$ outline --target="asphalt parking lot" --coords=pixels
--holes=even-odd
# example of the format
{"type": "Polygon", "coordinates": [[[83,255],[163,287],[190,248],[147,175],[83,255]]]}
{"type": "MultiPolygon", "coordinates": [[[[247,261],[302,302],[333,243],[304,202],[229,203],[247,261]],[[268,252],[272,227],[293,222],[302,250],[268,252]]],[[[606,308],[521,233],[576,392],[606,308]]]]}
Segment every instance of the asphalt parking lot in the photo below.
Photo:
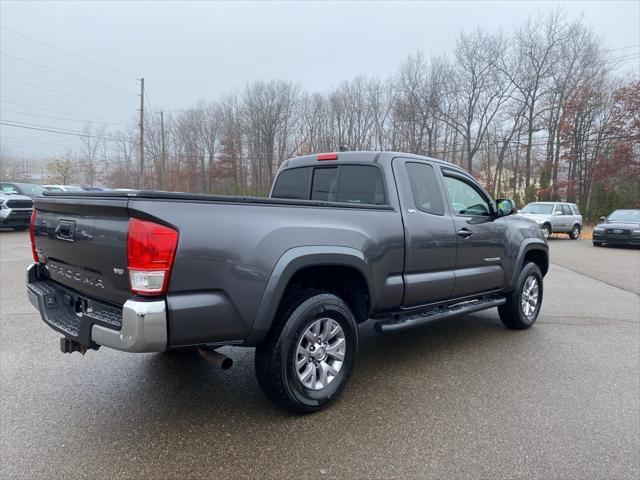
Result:
{"type": "Polygon", "coordinates": [[[361,350],[354,376],[342,399],[327,410],[311,416],[290,417],[273,406],[262,394],[253,373],[252,349],[224,349],[236,362],[233,370],[221,371],[192,354],[126,354],[105,349],[85,355],[62,355],[58,348],[58,335],[43,324],[25,297],[24,272],[31,256],[27,232],[0,232],[0,457],[2,478],[273,478],[607,478],[638,478],[640,471],[640,250],[593,248],[591,242],[550,239],[552,265],[546,280],[543,308],[536,326],[524,332],[503,329],[495,310],[434,324],[416,331],[379,337],[368,323],[361,328],[361,350]]]}

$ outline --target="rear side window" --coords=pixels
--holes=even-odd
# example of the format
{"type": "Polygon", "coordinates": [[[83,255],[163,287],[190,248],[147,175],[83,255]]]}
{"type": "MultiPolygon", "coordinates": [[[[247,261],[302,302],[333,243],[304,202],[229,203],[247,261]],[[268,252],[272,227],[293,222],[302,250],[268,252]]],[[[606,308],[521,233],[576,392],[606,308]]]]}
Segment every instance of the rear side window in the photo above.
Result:
{"type": "Polygon", "coordinates": [[[377,167],[371,166],[344,165],[340,167],[340,171],[339,175],[337,201],[351,203],[378,204],[378,205],[386,203],[384,187],[381,172],[377,167]]]}
{"type": "Polygon", "coordinates": [[[309,184],[312,167],[302,167],[282,171],[278,176],[271,196],[273,198],[309,200],[309,184]]]}
{"type": "Polygon", "coordinates": [[[438,184],[433,167],[428,164],[408,162],[406,166],[413,197],[416,208],[424,212],[439,215],[444,215],[444,202],[438,184]]]}

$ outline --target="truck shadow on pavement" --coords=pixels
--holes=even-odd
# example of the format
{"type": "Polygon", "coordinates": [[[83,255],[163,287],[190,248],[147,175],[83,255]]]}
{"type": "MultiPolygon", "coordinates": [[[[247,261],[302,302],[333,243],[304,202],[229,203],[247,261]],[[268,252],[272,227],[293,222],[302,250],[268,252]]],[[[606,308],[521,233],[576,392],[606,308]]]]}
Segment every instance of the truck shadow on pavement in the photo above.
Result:
{"type": "MultiPolygon", "coordinates": [[[[394,395],[421,395],[426,406],[430,400],[425,390],[447,384],[455,377],[459,378],[473,366],[477,369],[479,357],[494,367],[493,361],[498,362],[506,346],[536,335],[535,328],[524,332],[516,332],[505,329],[497,318],[497,313],[485,313],[439,322],[414,330],[381,336],[374,331],[372,321],[360,326],[360,350],[355,371],[341,399],[327,410],[355,410],[371,402],[382,404],[393,400],[394,395]]],[[[146,405],[146,409],[138,411],[142,422],[163,424],[179,412],[182,425],[199,425],[210,422],[232,422],[236,419],[250,417],[253,422],[278,422],[290,418],[311,418],[326,415],[323,411],[311,417],[291,417],[271,404],[261,391],[255,378],[253,349],[227,348],[220,351],[234,359],[234,367],[228,371],[222,371],[201,358],[197,352],[180,352],[150,355],[139,367],[136,380],[131,382],[135,387],[123,401],[135,405],[146,405]],[[147,417],[147,412],[153,412],[153,418],[147,417]]]]}

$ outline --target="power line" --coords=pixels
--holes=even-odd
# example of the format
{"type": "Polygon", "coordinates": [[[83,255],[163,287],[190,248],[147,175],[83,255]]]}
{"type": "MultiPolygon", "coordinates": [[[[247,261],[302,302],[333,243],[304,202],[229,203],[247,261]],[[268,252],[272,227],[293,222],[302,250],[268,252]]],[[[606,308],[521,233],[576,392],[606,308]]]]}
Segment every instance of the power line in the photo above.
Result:
{"type": "MultiPolygon", "coordinates": [[[[82,119],[77,119],[60,117],[54,116],[37,114],[22,112],[6,109],[0,108],[0,111],[19,115],[35,117],[67,121],[73,122],[90,123],[86,120],[82,119]]],[[[127,125],[120,123],[110,123],[100,122],[101,124],[113,126],[122,126],[126,127],[127,125]]]]}
{"type": "Polygon", "coordinates": [[[28,39],[39,44],[43,45],[65,54],[113,72],[138,81],[138,78],[134,76],[112,67],[99,63],[76,54],[65,50],[20,32],[0,24],[0,28],[1,28],[28,39]]]}
{"type": "Polygon", "coordinates": [[[618,57],[614,57],[609,59],[605,59],[602,63],[612,63],[620,61],[622,61],[630,59],[634,57],[640,57],[640,52],[636,52],[634,53],[626,54],[618,57]]]}
{"type": "Polygon", "coordinates": [[[630,45],[627,46],[611,49],[605,51],[611,52],[629,49],[639,47],[640,45],[640,43],[636,44],[630,45]]]}
{"type": "Polygon", "coordinates": [[[44,69],[48,70],[64,75],[74,78],[82,80],[102,87],[126,93],[132,95],[138,95],[138,94],[119,87],[117,87],[100,82],[92,80],[91,79],[67,72],[54,68],[17,56],[11,54],[7,52],[0,51],[0,54],[4,55],[22,62],[34,65],[44,69]]]}
{"type": "MultiPolygon", "coordinates": [[[[67,115],[78,115],[72,112],[64,111],[53,109],[27,104],[12,101],[0,98],[0,102],[28,108],[30,108],[57,113],[61,113],[67,115]]],[[[91,121],[97,121],[99,120],[109,122],[119,122],[119,120],[112,119],[101,117],[84,117],[91,121]]]]}
{"type": "Polygon", "coordinates": [[[51,127],[41,125],[29,124],[14,121],[12,122],[0,121],[0,124],[7,126],[31,130],[41,131],[74,136],[81,137],[104,139],[116,141],[127,140],[126,138],[107,135],[99,136],[76,131],[58,129],[54,129],[51,127]]]}
{"type": "Polygon", "coordinates": [[[129,110],[132,108],[130,107],[121,105],[92,98],[78,95],[60,90],[54,89],[40,85],[27,82],[0,75],[0,78],[14,82],[49,91],[60,94],[66,95],[88,101],[99,103],[129,110]]]}

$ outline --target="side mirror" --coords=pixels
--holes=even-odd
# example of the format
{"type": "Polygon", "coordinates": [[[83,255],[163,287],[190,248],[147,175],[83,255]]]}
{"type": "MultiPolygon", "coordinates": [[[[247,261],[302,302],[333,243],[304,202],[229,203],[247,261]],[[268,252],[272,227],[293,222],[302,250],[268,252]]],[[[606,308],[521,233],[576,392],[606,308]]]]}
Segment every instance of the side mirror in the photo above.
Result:
{"type": "Polygon", "coordinates": [[[562,213],[558,211],[554,211],[552,215],[554,216],[558,216],[562,214],[562,213]]]}
{"type": "Polygon", "coordinates": [[[496,203],[497,213],[499,217],[508,216],[516,211],[516,206],[514,201],[510,199],[496,199],[496,203]]]}
{"type": "Polygon", "coordinates": [[[602,216],[601,216],[599,220],[600,222],[604,222],[606,221],[606,217],[602,216]]]}

